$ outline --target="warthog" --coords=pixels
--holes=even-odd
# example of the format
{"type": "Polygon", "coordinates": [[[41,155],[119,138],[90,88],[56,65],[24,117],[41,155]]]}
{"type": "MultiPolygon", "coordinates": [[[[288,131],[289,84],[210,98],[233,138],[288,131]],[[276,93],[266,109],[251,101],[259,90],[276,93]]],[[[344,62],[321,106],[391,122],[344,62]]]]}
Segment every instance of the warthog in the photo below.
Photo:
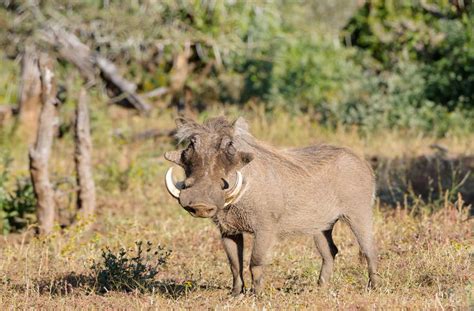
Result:
{"type": "Polygon", "coordinates": [[[221,231],[223,245],[228,257],[233,277],[232,295],[239,295],[244,290],[243,267],[243,233],[251,233],[254,237],[250,265],[254,294],[262,291],[263,266],[269,263],[271,251],[279,237],[295,233],[312,235],[318,250],[322,257],[322,264],[318,284],[326,283],[331,277],[335,257],[338,251],[332,237],[333,226],[340,219],[347,222],[355,235],[368,264],[369,285],[373,287],[377,284],[376,263],[372,223],[372,209],[375,185],[373,172],[366,162],[347,149],[328,145],[320,145],[294,149],[279,150],[257,140],[249,133],[247,123],[241,117],[231,124],[223,116],[207,120],[203,125],[188,119],[177,119],[177,138],[190,144],[184,149],[165,153],[165,158],[184,168],[186,178],[181,182],[174,182],[171,167],[165,177],[168,192],[177,199],[182,207],[195,217],[211,218],[221,231]]]}

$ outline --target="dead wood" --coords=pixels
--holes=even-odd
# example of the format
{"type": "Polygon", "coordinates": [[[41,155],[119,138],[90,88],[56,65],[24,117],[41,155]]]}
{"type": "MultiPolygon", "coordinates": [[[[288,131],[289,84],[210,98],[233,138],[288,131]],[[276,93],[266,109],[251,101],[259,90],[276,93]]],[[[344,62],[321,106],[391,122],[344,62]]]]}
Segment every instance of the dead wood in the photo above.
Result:
{"type": "Polygon", "coordinates": [[[67,32],[58,25],[50,24],[45,27],[41,33],[41,38],[56,49],[60,57],[76,66],[84,79],[90,84],[94,84],[95,82],[96,73],[94,65],[94,59],[89,47],[81,42],[75,35],[67,32]]]}
{"type": "Polygon", "coordinates": [[[103,57],[96,55],[95,62],[101,73],[100,75],[103,79],[109,92],[109,97],[114,98],[114,97],[119,99],[114,102],[125,107],[132,107],[141,112],[146,112],[151,109],[150,105],[136,93],[136,85],[123,78],[118,72],[117,68],[114,64],[103,57]]]}
{"type": "Polygon", "coordinates": [[[172,138],[176,133],[176,129],[151,129],[146,131],[145,131],[132,135],[129,140],[132,142],[136,142],[151,139],[156,139],[164,137],[168,138],[172,138]]]}
{"type": "Polygon", "coordinates": [[[76,175],[78,187],[77,204],[80,213],[82,217],[87,218],[94,214],[95,210],[95,186],[92,173],[92,163],[91,159],[92,149],[92,143],[90,133],[90,126],[88,104],[88,99],[86,91],[83,87],[80,92],[76,112],[75,135],[75,153],[76,175]]]}
{"type": "Polygon", "coordinates": [[[42,53],[39,57],[39,67],[41,80],[42,106],[37,132],[37,138],[34,146],[30,148],[29,156],[30,164],[30,173],[37,201],[37,216],[40,234],[48,234],[53,230],[55,214],[55,194],[49,179],[48,163],[50,156],[53,140],[54,132],[58,122],[56,108],[56,83],[53,68],[53,63],[47,54],[42,53]]]}
{"type": "Polygon", "coordinates": [[[165,87],[160,87],[141,95],[147,98],[157,97],[161,97],[165,95],[169,92],[169,88],[165,87]]]}
{"type": "Polygon", "coordinates": [[[173,62],[173,66],[170,73],[170,90],[173,94],[181,92],[189,75],[189,73],[192,69],[192,65],[189,64],[189,59],[192,53],[191,50],[190,43],[186,41],[184,51],[176,55],[173,62]]]}
{"type": "Polygon", "coordinates": [[[31,43],[26,45],[25,50],[22,56],[21,67],[21,78],[19,92],[19,97],[18,105],[20,126],[25,133],[29,142],[34,140],[37,129],[39,116],[41,111],[41,83],[39,65],[38,52],[35,46],[31,43]]]}
{"type": "Polygon", "coordinates": [[[122,77],[114,64],[103,57],[91,51],[89,47],[80,41],[77,36],[63,29],[59,25],[49,24],[41,31],[41,38],[47,43],[55,48],[58,52],[60,57],[76,66],[89,85],[96,84],[96,73],[99,72],[101,77],[105,82],[109,97],[113,98],[113,102],[127,108],[133,108],[141,112],[148,112],[152,107],[142,98],[136,92],[136,85],[122,77]]]}

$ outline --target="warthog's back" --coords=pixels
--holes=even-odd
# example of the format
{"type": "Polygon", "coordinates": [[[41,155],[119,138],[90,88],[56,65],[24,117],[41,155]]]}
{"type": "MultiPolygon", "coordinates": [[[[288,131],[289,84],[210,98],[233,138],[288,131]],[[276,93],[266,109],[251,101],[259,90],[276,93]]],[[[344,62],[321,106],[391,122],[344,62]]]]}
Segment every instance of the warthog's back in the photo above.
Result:
{"type": "Polygon", "coordinates": [[[251,175],[252,190],[248,194],[251,200],[244,200],[255,205],[256,212],[268,221],[277,226],[282,233],[298,232],[307,233],[319,231],[331,226],[333,221],[341,217],[349,217],[356,212],[370,213],[374,190],[374,180],[372,170],[368,164],[348,149],[329,145],[319,145],[301,148],[281,150],[273,160],[266,156],[263,161],[259,161],[257,156],[254,164],[249,165],[248,171],[251,175]]]}

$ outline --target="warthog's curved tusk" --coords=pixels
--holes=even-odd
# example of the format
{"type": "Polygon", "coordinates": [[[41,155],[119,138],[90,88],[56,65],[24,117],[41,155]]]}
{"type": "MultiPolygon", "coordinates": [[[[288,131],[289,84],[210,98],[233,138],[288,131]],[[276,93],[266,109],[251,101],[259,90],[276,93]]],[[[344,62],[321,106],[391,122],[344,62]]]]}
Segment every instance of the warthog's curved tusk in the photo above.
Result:
{"type": "Polygon", "coordinates": [[[237,171],[236,173],[237,175],[236,182],[233,188],[226,190],[226,195],[225,202],[224,206],[226,206],[233,203],[235,198],[237,197],[240,192],[242,188],[243,183],[243,179],[242,175],[240,171],[237,171]]]}
{"type": "Polygon", "coordinates": [[[166,187],[168,191],[173,197],[178,198],[179,198],[180,192],[182,188],[182,183],[179,183],[175,184],[173,180],[173,169],[174,168],[170,167],[167,172],[165,178],[166,187]]]}

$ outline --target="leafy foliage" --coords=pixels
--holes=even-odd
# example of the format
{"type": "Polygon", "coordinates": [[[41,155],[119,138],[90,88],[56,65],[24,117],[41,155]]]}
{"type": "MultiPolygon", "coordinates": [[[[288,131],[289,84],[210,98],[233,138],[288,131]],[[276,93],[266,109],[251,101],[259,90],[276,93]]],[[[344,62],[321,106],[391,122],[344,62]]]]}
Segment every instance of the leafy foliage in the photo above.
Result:
{"type": "Polygon", "coordinates": [[[8,169],[11,159],[5,156],[3,165],[4,169],[0,176],[0,229],[3,234],[18,231],[26,227],[30,224],[36,221],[35,211],[36,209],[36,199],[31,181],[30,179],[17,179],[15,189],[11,192],[7,189],[7,185],[10,175],[8,169]]]}
{"type": "Polygon", "coordinates": [[[352,19],[346,28],[343,35],[347,44],[352,45],[364,50],[375,62],[375,66],[366,67],[372,72],[377,70],[391,74],[396,72],[400,66],[407,63],[417,67],[415,74],[419,80],[416,86],[419,92],[420,102],[431,101],[430,108],[441,106],[453,111],[458,108],[465,109],[472,109],[474,101],[474,29],[474,8],[471,1],[432,1],[428,4],[424,1],[395,1],[369,0],[352,19]]]}
{"type": "MultiPolygon", "coordinates": [[[[53,0],[40,2],[40,8],[45,17],[62,24],[93,49],[119,64],[128,78],[137,83],[140,92],[146,92],[162,87],[169,87],[182,79],[182,85],[158,100],[170,104],[182,103],[191,109],[204,110],[221,103],[243,106],[259,104],[267,111],[282,109],[294,113],[309,113],[317,121],[328,126],[340,125],[357,126],[364,132],[385,127],[411,129],[443,135],[455,131],[471,131],[474,126],[467,121],[474,111],[474,29],[472,1],[401,1],[367,0],[361,6],[350,0],[322,1],[171,1],[110,2],[53,0]],[[182,67],[177,66],[177,58],[185,61],[182,67]]],[[[17,57],[23,47],[24,40],[38,37],[41,22],[27,4],[20,1],[15,6],[9,5],[0,10],[3,27],[0,31],[0,45],[11,58],[17,57]]],[[[68,64],[62,64],[65,72],[71,70],[68,64]]]]}
{"type": "Polygon", "coordinates": [[[160,271],[160,268],[165,265],[172,252],[159,245],[155,247],[149,241],[144,245],[142,241],[137,241],[135,251],[123,248],[117,253],[112,252],[108,247],[102,251],[102,261],[93,263],[92,268],[92,273],[96,280],[96,287],[98,292],[117,291],[124,291],[128,292],[136,290],[143,292],[144,291],[152,290],[156,282],[155,278],[160,271]]]}

